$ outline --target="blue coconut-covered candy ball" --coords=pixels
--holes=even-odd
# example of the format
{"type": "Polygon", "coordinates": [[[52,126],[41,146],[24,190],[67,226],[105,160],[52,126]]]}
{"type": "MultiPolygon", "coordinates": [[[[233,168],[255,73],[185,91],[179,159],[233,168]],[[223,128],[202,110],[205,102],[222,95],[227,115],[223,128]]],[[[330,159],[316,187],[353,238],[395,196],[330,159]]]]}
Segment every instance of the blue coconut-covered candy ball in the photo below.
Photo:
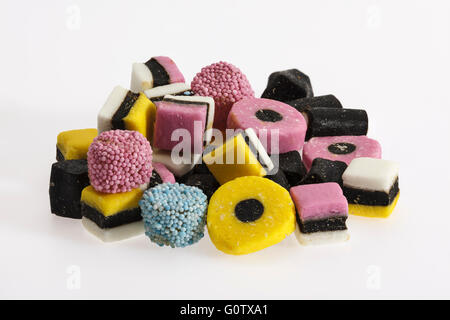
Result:
{"type": "Polygon", "coordinates": [[[204,236],[204,231],[206,222],[207,202],[207,197],[199,188],[176,183],[164,183],[145,191],[142,198],[139,203],[145,227],[145,234],[154,242],[160,246],[183,247],[194,244],[204,236]]]}

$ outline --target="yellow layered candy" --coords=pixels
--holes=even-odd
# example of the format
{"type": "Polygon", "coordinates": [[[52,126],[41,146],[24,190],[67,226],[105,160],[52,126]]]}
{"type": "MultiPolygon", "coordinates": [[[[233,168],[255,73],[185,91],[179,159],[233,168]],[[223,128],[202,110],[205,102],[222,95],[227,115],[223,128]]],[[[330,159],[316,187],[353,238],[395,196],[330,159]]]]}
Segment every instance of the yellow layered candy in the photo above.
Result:
{"type": "Polygon", "coordinates": [[[151,101],[142,93],[140,93],[138,98],[129,112],[126,117],[122,119],[127,130],[132,130],[137,131],[143,134],[147,139],[151,141],[153,136],[153,131],[156,114],[156,108],[155,104],[151,101]]]}
{"type": "Polygon", "coordinates": [[[239,255],[255,252],[275,244],[281,241],[295,230],[295,207],[288,191],[276,183],[266,178],[248,176],[235,179],[223,185],[215,192],[210,201],[207,214],[207,226],[210,237],[216,248],[228,254],[239,255]],[[249,199],[256,199],[265,207],[262,214],[257,220],[249,222],[242,222],[235,214],[236,204],[249,199]]]}
{"type": "Polygon", "coordinates": [[[138,203],[142,196],[144,192],[140,189],[134,189],[128,192],[118,193],[104,193],[96,191],[92,186],[88,186],[82,190],[81,201],[87,205],[95,209],[106,217],[113,215],[122,211],[133,209],[138,207],[138,203]]]}
{"type": "Polygon", "coordinates": [[[375,206],[356,204],[348,204],[349,213],[355,215],[368,217],[381,218],[388,218],[393,211],[398,201],[400,193],[399,192],[391,204],[386,206],[375,206]]]}
{"type": "Polygon", "coordinates": [[[88,149],[93,140],[98,134],[97,129],[82,129],[65,131],[58,134],[57,139],[57,147],[66,160],[85,159],[87,158],[88,149]]]}
{"type": "Polygon", "coordinates": [[[360,204],[354,204],[348,203],[348,213],[352,214],[356,216],[360,216],[372,218],[388,218],[391,214],[397,204],[398,200],[400,196],[400,191],[390,205],[384,206],[371,206],[360,204]]]}
{"type": "Polygon", "coordinates": [[[219,183],[223,184],[236,178],[246,176],[257,176],[264,177],[267,173],[263,166],[258,161],[245,141],[244,137],[240,134],[239,134],[228,140],[222,145],[203,156],[203,160],[211,172],[219,183]]]}

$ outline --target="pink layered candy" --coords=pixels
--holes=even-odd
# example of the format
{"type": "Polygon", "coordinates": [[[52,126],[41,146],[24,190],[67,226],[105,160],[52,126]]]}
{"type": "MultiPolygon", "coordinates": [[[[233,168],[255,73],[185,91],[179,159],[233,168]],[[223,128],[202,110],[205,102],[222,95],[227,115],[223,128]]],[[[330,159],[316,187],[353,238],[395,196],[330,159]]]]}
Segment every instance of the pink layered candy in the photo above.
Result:
{"type": "Polygon", "coordinates": [[[163,150],[171,150],[179,143],[188,139],[190,140],[191,152],[196,153],[201,153],[203,146],[203,136],[205,129],[207,110],[207,105],[185,104],[181,104],[169,101],[154,102],[157,108],[154,132],[154,147],[163,150]],[[175,141],[172,141],[172,133],[178,129],[184,129],[175,133],[174,138],[175,141]]]}
{"type": "Polygon", "coordinates": [[[304,142],[307,128],[307,124],[302,114],[292,107],[282,102],[269,99],[259,98],[245,98],[234,104],[229,114],[226,127],[234,129],[244,129],[252,128],[254,129],[266,150],[270,154],[284,153],[302,149],[304,142]]]}
{"type": "Polygon", "coordinates": [[[168,75],[170,80],[169,83],[184,83],[185,81],[183,74],[180,71],[175,63],[171,58],[164,56],[156,56],[158,57],[154,57],[154,58],[164,69],[168,75]]]}
{"type": "Polygon", "coordinates": [[[157,162],[153,162],[153,169],[157,172],[160,177],[162,181],[162,183],[176,183],[175,178],[172,172],[170,172],[164,164],[157,162]]]}
{"type": "Polygon", "coordinates": [[[214,127],[225,132],[228,114],[233,104],[245,97],[254,97],[254,92],[249,82],[244,74],[235,66],[223,61],[205,67],[196,75],[191,83],[191,90],[195,92],[195,94],[202,96],[209,96],[214,99],[215,105],[214,127]]]}
{"type": "Polygon", "coordinates": [[[87,158],[88,164],[88,173],[91,185],[99,192],[110,193],[114,193],[127,192],[149,182],[152,172],[152,150],[149,142],[142,134],[136,131],[120,130],[111,130],[102,133],[94,139],[88,150],[87,158]]]}
{"type": "Polygon", "coordinates": [[[338,184],[333,182],[314,184],[295,186],[290,189],[290,193],[297,210],[298,215],[301,221],[325,219],[330,217],[339,216],[348,216],[348,204],[347,200],[338,184]]]}
{"type": "Polygon", "coordinates": [[[303,152],[303,161],[307,169],[311,168],[312,161],[316,158],[322,158],[337,161],[335,160],[345,162],[348,166],[353,159],[362,157],[377,158],[381,158],[382,153],[381,146],[378,141],[369,138],[365,136],[333,136],[329,137],[315,137],[311,139],[304,145],[303,152]]]}

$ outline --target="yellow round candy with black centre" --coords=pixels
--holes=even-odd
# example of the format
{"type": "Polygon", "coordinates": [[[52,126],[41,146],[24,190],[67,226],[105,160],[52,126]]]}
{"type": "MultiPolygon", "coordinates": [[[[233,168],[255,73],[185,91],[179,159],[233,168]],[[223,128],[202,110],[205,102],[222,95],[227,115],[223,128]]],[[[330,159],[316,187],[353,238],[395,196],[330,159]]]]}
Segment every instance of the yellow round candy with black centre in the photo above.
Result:
{"type": "Polygon", "coordinates": [[[207,220],[208,232],[212,241],[217,248],[225,253],[237,255],[252,253],[273,245],[281,241],[295,230],[295,207],[288,191],[276,183],[268,179],[254,176],[247,176],[235,179],[222,185],[212,196],[208,207],[207,220]]]}

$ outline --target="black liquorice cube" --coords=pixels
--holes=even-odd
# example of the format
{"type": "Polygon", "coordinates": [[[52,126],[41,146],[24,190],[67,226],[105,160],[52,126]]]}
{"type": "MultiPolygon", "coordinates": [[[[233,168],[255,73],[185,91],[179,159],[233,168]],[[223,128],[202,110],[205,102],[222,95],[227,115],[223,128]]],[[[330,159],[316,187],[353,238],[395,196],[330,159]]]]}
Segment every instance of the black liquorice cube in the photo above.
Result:
{"type": "Polygon", "coordinates": [[[78,219],[82,219],[80,199],[82,190],[89,184],[87,160],[66,160],[57,162],[52,165],[49,190],[51,210],[52,213],[59,216],[78,219]]]}
{"type": "Polygon", "coordinates": [[[283,172],[286,177],[290,187],[299,185],[302,180],[306,174],[306,169],[302,161],[300,153],[297,151],[289,151],[291,152],[283,153],[278,155],[278,161],[279,169],[283,172]]]}
{"type": "Polygon", "coordinates": [[[273,181],[281,186],[287,190],[291,189],[290,188],[290,185],[288,180],[286,176],[282,170],[280,169],[274,174],[269,174],[264,177],[273,181]]]}

